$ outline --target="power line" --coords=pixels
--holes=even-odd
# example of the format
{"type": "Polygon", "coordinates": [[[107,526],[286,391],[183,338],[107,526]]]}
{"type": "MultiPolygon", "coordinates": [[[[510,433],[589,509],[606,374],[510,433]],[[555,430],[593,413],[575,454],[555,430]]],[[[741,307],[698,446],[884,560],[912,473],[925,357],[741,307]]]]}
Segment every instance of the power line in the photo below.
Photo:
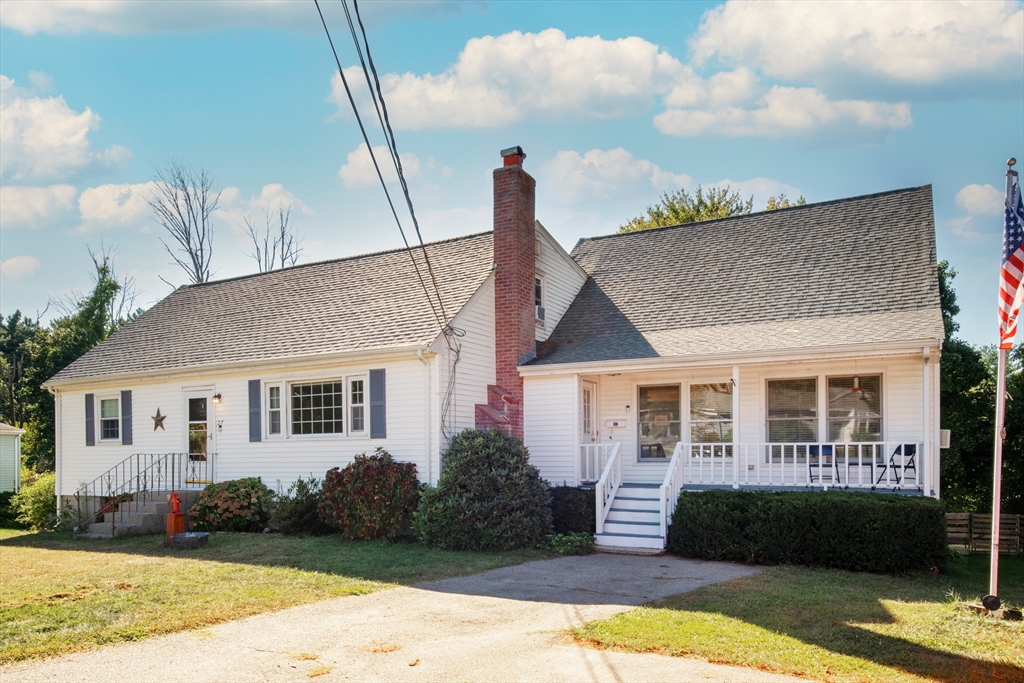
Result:
{"type": "Polygon", "coordinates": [[[327,26],[318,0],[314,0],[332,51],[342,82],[368,151],[391,210],[420,283],[436,321],[443,331],[449,322],[439,316],[433,300],[421,273],[403,229],[370,142],[353,97],[327,26]]]}

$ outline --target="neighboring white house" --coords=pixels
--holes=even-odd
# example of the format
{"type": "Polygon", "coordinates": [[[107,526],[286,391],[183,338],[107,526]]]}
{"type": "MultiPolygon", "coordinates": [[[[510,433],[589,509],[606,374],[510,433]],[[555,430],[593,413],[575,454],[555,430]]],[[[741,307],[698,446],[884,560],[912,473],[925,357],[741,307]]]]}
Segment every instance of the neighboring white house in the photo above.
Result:
{"type": "Polygon", "coordinates": [[[21,460],[21,440],[24,430],[4,423],[0,423],[0,492],[19,491],[21,484],[20,478],[21,460]]]}
{"type": "Polygon", "coordinates": [[[661,547],[677,492],[715,487],[842,488],[939,495],[939,363],[943,330],[939,301],[931,191],[927,186],[694,224],[581,240],[569,255],[534,218],[535,181],[522,169],[523,150],[512,148],[494,174],[494,230],[425,246],[441,295],[428,301],[419,278],[432,290],[429,270],[420,249],[382,252],[180,288],[46,383],[56,396],[58,493],[68,498],[94,480],[107,487],[159,469],[161,480],[179,488],[250,475],[284,488],[299,476],[318,475],[378,446],[415,465],[422,481],[436,482],[447,437],[463,428],[497,426],[523,438],[543,476],[554,484],[596,485],[599,544],[661,547]]]}

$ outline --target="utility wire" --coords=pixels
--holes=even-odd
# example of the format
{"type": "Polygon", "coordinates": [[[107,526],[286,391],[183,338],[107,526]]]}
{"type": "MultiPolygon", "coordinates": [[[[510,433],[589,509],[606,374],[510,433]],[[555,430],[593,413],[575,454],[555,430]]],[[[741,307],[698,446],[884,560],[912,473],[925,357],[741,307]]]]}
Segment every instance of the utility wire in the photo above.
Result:
{"type": "Polygon", "coordinates": [[[341,0],[352,37],[380,125],[385,134],[385,138],[407,205],[431,280],[434,287],[440,309],[446,325],[450,322],[445,310],[439,286],[423,240],[403,169],[394,134],[388,115],[386,105],[370,50],[368,40],[358,7],[358,0],[352,0],[366,52],[366,61],[363,57],[363,51],[352,20],[346,0],[341,0]],[[376,91],[370,80],[370,71],[372,71],[376,91]],[[369,62],[369,71],[366,67],[369,62]]]}
{"type": "Polygon", "coordinates": [[[321,9],[319,5],[319,0],[314,0],[332,51],[343,84],[349,101],[380,182],[410,258],[424,293],[427,297],[432,312],[439,326],[443,331],[448,325],[447,319],[439,316],[432,297],[417,263],[403,229],[381,171],[346,78],[321,9]]]}

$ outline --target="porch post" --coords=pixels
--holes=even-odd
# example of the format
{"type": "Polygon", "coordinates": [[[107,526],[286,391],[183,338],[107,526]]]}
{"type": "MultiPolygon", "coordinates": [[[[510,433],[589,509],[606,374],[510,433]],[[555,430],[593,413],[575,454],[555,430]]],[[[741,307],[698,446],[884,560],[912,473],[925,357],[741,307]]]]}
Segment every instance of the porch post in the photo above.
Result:
{"type": "MultiPolygon", "coordinates": [[[[929,478],[932,453],[931,424],[932,401],[930,385],[931,376],[930,357],[930,347],[924,347],[922,355],[923,399],[923,428],[922,457],[917,474],[923,495],[929,495],[929,478]]],[[[902,460],[905,466],[906,460],[905,453],[902,460]]],[[[906,476],[905,469],[902,476],[906,476]]]]}
{"type": "Polygon", "coordinates": [[[581,425],[579,424],[580,416],[580,404],[581,382],[579,374],[575,374],[573,379],[574,393],[573,403],[574,409],[574,416],[572,421],[573,429],[573,466],[575,479],[574,486],[580,486],[581,480],[580,462],[581,458],[581,450],[580,439],[581,425]]]}
{"type": "Polygon", "coordinates": [[[732,399],[732,414],[733,422],[732,437],[733,459],[733,488],[738,490],[740,483],[739,484],[740,462],[740,409],[739,384],[740,374],[738,365],[734,365],[732,371],[732,380],[733,384],[732,399]]]}

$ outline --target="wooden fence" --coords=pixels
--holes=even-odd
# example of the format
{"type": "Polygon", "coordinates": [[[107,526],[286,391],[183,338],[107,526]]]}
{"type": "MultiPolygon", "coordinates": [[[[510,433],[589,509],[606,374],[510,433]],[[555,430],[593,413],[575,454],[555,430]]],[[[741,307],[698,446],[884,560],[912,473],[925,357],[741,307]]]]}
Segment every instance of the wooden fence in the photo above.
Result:
{"type": "MultiPolygon", "coordinates": [[[[946,513],[947,538],[949,545],[964,553],[989,553],[991,549],[991,536],[992,515],[976,513],[946,513]]],[[[1015,555],[1022,555],[1024,524],[1024,515],[1000,515],[1000,554],[1015,555]]]]}

